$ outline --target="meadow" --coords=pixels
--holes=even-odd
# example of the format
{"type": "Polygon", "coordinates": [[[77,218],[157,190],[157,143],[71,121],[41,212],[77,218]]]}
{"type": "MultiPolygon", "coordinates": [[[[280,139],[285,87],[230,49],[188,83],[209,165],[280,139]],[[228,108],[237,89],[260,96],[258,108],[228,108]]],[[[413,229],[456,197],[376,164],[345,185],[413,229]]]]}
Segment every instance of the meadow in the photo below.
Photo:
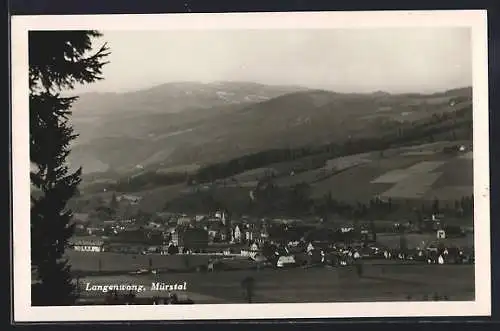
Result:
{"type": "Polygon", "coordinates": [[[152,255],[130,254],[107,252],[91,253],[93,252],[80,252],[69,250],[65,254],[69,261],[74,272],[88,273],[99,272],[133,272],[138,270],[148,268],[151,264],[151,268],[168,270],[173,272],[180,271],[186,271],[201,266],[207,266],[209,257],[208,256],[194,255],[190,256],[180,255],[162,255],[156,254],[152,255]]]}
{"type": "MultiPolygon", "coordinates": [[[[409,249],[420,248],[426,248],[429,244],[437,242],[436,236],[434,233],[430,234],[422,234],[410,233],[405,235],[407,245],[409,249]]],[[[473,234],[468,234],[464,237],[452,237],[444,239],[440,239],[439,241],[446,244],[451,247],[457,247],[470,249],[474,247],[474,238],[473,234]]],[[[400,234],[392,234],[377,234],[377,242],[385,247],[399,247],[400,241],[400,234]]]]}
{"type": "MultiPolygon", "coordinates": [[[[350,203],[365,203],[377,196],[386,198],[427,202],[437,199],[447,204],[451,204],[465,196],[471,196],[473,192],[473,172],[471,151],[456,155],[443,153],[443,148],[457,145],[457,142],[444,141],[433,143],[385,150],[381,152],[375,152],[359,154],[327,160],[320,167],[292,174],[291,170],[300,163],[301,159],[285,164],[276,164],[269,167],[253,169],[207,185],[199,185],[189,186],[185,184],[171,185],[132,193],[143,198],[139,205],[140,209],[152,212],[163,210],[168,202],[180,208],[174,210],[185,212],[195,211],[207,194],[232,209],[245,208],[251,203],[250,193],[266,174],[272,173],[276,176],[273,180],[274,184],[284,188],[303,183],[310,185],[310,198],[321,199],[329,193],[333,199],[350,203]]],[[[107,193],[99,193],[103,196],[107,193]]]]}
{"type": "MultiPolygon", "coordinates": [[[[240,282],[247,277],[253,277],[255,285],[253,303],[330,302],[369,302],[392,301],[421,301],[432,298],[436,294],[451,301],[474,300],[474,265],[440,265],[382,264],[368,263],[363,266],[363,276],[358,276],[355,269],[350,267],[331,268],[323,267],[305,269],[301,268],[283,269],[242,270],[204,273],[179,273],[135,276],[106,276],[81,278],[80,283],[91,282],[95,284],[111,284],[129,283],[151,286],[151,282],[164,282],[170,284],[187,282],[187,292],[178,294],[191,298],[195,303],[245,303],[244,292],[240,282]]],[[[160,295],[162,294],[149,292],[141,295],[160,295]]]]}

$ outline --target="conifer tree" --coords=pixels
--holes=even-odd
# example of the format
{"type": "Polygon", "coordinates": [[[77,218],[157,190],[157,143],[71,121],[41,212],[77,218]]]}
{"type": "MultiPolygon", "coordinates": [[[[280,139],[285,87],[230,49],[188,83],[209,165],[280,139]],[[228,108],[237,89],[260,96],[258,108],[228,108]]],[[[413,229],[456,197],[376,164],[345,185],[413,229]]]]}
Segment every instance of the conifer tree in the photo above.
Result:
{"type": "Polygon", "coordinates": [[[37,282],[32,287],[31,301],[33,306],[57,306],[73,304],[76,292],[71,278],[69,262],[64,259],[64,252],[73,230],[71,223],[72,213],[67,207],[67,202],[77,193],[77,187],[81,180],[81,168],[72,172],[67,164],[67,158],[70,152],[70,143],[77,137],[69,121],[71,106],[77,97],[62,97],[61,92],[74,89],[75,84],[91,83],[102,79],[102,67],[106,64],[104,60],[109,53],[106,44],[93,52],[93,40],[102,35],[96,31],[30,31],[29,36],[30,140],[30,159],[32,166],[30,176],[33,189],[42,193],[31,197],[31,264],[37,275],[37,282]]]}

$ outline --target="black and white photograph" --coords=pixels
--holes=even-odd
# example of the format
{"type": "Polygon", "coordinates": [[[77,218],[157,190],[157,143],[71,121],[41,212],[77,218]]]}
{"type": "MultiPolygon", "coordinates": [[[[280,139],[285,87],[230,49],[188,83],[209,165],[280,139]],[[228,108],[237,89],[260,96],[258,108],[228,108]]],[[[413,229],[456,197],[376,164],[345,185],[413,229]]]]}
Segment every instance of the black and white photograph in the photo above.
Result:
{"type": "Polygon", "coordinates": [[[487,43],[485,11],[344,12],[148,15],[29,16],[12,17],[12,72],[14,319],[24,321],[232,319],[423,316],[486,316],[490,314],[490,249],[487,43]]]}

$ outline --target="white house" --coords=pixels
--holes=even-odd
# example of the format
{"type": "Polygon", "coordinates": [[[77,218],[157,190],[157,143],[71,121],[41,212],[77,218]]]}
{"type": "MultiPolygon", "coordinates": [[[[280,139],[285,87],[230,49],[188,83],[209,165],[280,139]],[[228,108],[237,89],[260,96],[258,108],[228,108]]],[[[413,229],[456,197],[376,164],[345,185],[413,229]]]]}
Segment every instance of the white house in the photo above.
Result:
{"type": "Polygon", "coordinates": [[[199,222],[205,219],[207,217],[204,215],[196,215],[195,217],[195,221],[198,222],[199,222]]]}
{"type": "Polygon", "coordinates": [[[235,242],[237,242],[241,241],[241,231],[238,225],[236,225],[235,229],[234,227],[233,237],[235,242]]]}
{"type": "Polygon", "coordinates": [[[246,241],[252,241],[253,239],[253,232],[249,230],[245,231],[245,237],[246,241]]]}
{"type": "Polygon", "coordinates": [[[250,251],[255,252],[261,251],[260,250],[260,249],[257,243],[253,243],[250,247],[250,251]]]}
{"type": "Polygon", "coordinates": [[[343,226],[345,227],[341,227],[341,229],[340,229],[342,233],[347,233],[353,231],[354,231],[354,227],[350,226],[343,226]]]}
{"type": "Polygon", "coordinates": [[[442,265],[443,263],[444,265],[444,259],[442,255],[439,255],[438,260],[438,264],[442,265]]]}
{"type": "Polygon", "coordinates": [[[312,254],[310,253],[315,249],[311,242],[310,242],[307,247],[307,249],[306,249],[308,254],[312,254]]]}
{"type": "Polygon", "coordinates": [[[97,237],[78,237],[74,238],[69,239],[69,246],[75,250],[75,251],[86,252],[100,252],[104,251],[104,242],[101,238],[97,237]]]}
{"type": "Polygon", "coordinates": [[[292,255],[288,256],[280,256],[278,259],[276,266],[282,268],[280,267],[285,267],[295,265],[296,263],[294,256],[290,256],[292,255]]]}
{"type": "Polygon", "coordinates": [[[253,243],[248,249],[242,249],[240,253],[242,256],[254,258],[256,256],[261,254],[261,250],[257,243],[253,243]]]}

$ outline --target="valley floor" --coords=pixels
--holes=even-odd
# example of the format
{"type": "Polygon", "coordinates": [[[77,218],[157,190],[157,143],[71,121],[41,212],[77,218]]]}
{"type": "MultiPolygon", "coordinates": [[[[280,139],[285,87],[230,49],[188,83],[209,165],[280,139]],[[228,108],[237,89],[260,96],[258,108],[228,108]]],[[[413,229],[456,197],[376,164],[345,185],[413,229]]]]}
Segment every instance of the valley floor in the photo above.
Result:
{"type": "MultiPolygon", "coordinates": [[[[281,269],[243,270],[203,273],[182,273],[128,276],[94,276],[80,279],[80,285],[89,282],[96,284],[114,284],[125,283],[142,284],[149,289],[154,281],[170,284],[187,282],[187,291],[178,295],[187,297],[197,303],[246,303],[241,281],[250,275],[255,281],[254,294],[252,302],[257,303],[356,302],[405,301],[447,300],[452,301],[465,301],[474,300],[475,295],[474,276],[474,265],[422,265],[378,264],[373,262],[365,264],[363,275],[359,277],[354,268],[348,267],[333,268],[329,267],[281,269]]],[[[141,295],[148,296],[163,295],[156,291],[146,291],[141,295]]]]}

